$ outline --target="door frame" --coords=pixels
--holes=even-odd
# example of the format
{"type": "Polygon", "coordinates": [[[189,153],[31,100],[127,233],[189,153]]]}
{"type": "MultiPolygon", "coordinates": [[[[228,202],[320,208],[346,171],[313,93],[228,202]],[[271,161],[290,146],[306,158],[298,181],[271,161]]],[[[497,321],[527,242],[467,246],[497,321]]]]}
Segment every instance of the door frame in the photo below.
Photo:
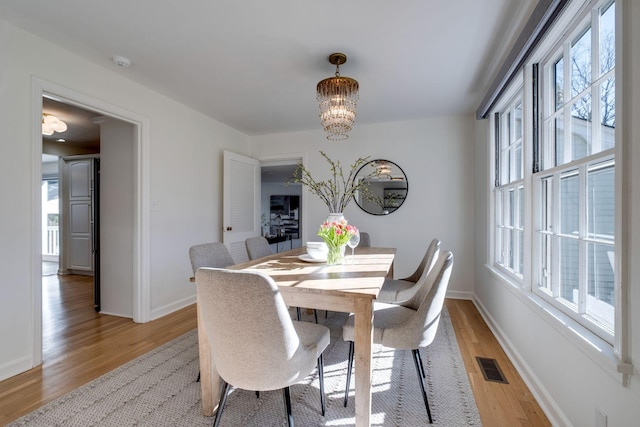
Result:
{"type": "Polygon", "coordinates": [[[134,139],[134,152],[136,157],[134,163],[135,188],[134,225],[133,235],[134,241],[134,261],[133,321],[139,323],[144,323],[150,321],[150,140],[149,134],[150,120],[146,117],[123,108],[75,91],[37,77],[32,76],[31,86],[32,100],[32,168],[33,172],[32,183],[32,271],[31,290],[33,298],[33,307],[31,331],[33,340],[33,360],[34,366],[42,364],[42,271],[41,226],[40,215],[34,213],[42,211],[41,200],[42,150],[41,120],[42,114],[42,98],[45,96],[127,122],[135,126],[134,139]]]}

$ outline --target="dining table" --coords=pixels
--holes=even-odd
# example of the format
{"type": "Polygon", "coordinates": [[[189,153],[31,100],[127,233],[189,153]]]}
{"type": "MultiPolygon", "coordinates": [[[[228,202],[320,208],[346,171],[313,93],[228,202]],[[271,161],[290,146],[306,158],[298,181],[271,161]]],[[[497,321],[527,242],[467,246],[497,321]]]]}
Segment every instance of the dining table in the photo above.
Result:
{"type": "MultiPolygon", "coordinates": [[[[342,264],[331,265],[308,258],[305,246],[228,267],[229,269],[262,271],[274,279],[286,304],[291,307],[303,307],[313,309],[354,313],[355,323],[354,359],[356,368],[355,375],[355,427],[367,427],[371,425],[372,342],[373,338],[373,305],[386,278],[393,278],[393,265],[396,248],[362,247],[356,248],[355,255],[347,254],[342,264]]],[[[202,328],[200,303],[198,306],[198,325],[200,376],[203,415],[210,416],[215,412],[220,396],[220,378],[215,368],[206,334],[202,328]]]]}

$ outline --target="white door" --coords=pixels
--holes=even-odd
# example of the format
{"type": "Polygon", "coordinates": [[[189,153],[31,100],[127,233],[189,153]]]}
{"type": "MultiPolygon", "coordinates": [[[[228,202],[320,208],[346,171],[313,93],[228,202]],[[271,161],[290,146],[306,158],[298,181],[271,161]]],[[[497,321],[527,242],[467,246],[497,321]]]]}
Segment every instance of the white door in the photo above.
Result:
{"type": "Polygon", "coordinates": [[[223,193],[223,243],[228,247],[235,262],[239,263],[248,260],[244,241],[248,238],[260,235],[260,168],[258,160],[224,150],[223,193]]]}
{"type": "Polygon", "coordinates": [[[93,170],[93,158],[88,158],[73,160],[65,159],[65,181],[68,186],[68,203],[66,211],[68,215],[67,225],[68,259],[67,268],[77,272],[91,273],[94,269],[93,256],[93,229],[92,200],[93,170]]]}

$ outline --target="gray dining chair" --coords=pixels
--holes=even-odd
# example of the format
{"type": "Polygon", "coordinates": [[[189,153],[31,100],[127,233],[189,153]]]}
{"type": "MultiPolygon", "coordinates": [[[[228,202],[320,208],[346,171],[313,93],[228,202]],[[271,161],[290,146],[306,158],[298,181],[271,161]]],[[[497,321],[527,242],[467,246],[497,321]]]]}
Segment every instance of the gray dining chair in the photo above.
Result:
{"type": "Polygon", "coordinates": [[[360,232],[360,241],[358,246],[361,247],[371,247],[372,245],[370,235],[368,232],[360,232]]]}
{"type": "Polygon", "coordinates": [[[441,242],[439,239],[434,238],[430,243],[420,263],[414,273],[403,279],[385,279],[376,301],[388,303],[399,303],[407,300],[413,296],[422,285],[430,270],[433,266],[439,254],[441,242]]]}
{"type": "MultiPolygon", "coordinates": [[[[418,348],[429,346],[435,338],[445,298],[453,263],[453,254],[449,251],[443,251],[439,255],[435,265],[428,274],[426,282],[411,299],[402,304],[374,303],[373,329],[373,342],[390,348],[404,350],[411,350],[429,422],[433,422],[425,387],[424,368],[418,348]]],[[[354,353],[354,315],[350,314],[343,327],[343,339],[350,342],[349,350],[347,380],[343,405],[347,406],[354,353]]]]}
{"type": "Polygon", "coordinates": [[[199,267],[207,267],[224,268],[234,264],[236,264],[226,246],[222,243],[218,242],[214,242],[210,243],[198,244],[189,248],[189,257],[194,275],[199,267]]]}
{"type": "Polygon", "coordinates": [[[330,342],[330,331],[326,326],[291,320],[284,300],[272,278],[262,272],[206,268],[200,268],[196,274],[197,302],[201,323],[197,328],[203,328],[211,348],[212,360],[224,384],[213,426],[219,425],[231,386],[255,392],[283,389],[288,425],[293,427],[293,418],[291,409],[290,386],[305,379],[317,366],[320,390],[321,414],[325,414],[324,382],[322,353],[330,342]]]}
{"type": "Polygon", "coordinates": [[[267,256],[272,255],[272,251],[269,243],[265,237],[259,236],[248,238],[245,241],[245,245],[249,259],[253,260],[267,256]]]}

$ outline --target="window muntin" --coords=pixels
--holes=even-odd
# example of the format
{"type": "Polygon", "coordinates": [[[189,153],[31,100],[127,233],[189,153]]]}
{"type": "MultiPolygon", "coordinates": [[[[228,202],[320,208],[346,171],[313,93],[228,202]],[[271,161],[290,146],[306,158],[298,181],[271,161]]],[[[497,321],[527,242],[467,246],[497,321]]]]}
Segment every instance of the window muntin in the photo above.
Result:
{"type": "Polygon", "coordinates": [[[544,70],[542,100],[543,133],[542,138],[542,172],[533,175],[533,182],[537,187],[534,205],[537,216],[537,227],[533,238],[535,257],[538,261],[534,273],[534,291],[609,342],[613,342],[615,315],[614,247],[615,208],[615,91],[615,2],[602,2],[567,38],[543,66],[544,70]]]}

